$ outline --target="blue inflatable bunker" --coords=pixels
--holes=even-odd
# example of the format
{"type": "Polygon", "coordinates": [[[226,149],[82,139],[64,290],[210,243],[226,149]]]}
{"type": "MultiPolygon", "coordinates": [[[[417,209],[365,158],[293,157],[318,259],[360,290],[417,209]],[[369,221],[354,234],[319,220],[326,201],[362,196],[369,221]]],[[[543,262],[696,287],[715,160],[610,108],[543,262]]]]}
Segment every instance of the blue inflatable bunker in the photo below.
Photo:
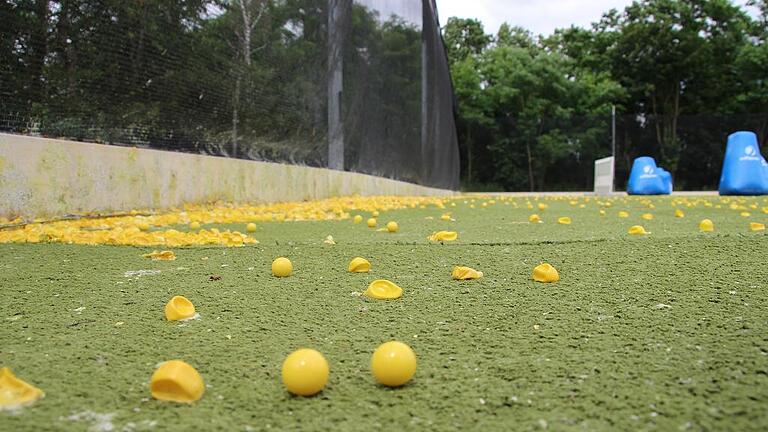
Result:
{"type": "Polygon", "coordinates": [[[643,156],[635,159],[633,163],[627,187],[628,194],[633,195],[656,195],[667,194],[671,192],[671,175],[667,173],[669,183],[668,185],[652,157],[643,156]]]}
{"type": "Polygon", "coordinates": [[[671,173],[660,167],[657,167],[657,171],[662,179],[664,184],[664,194],[671,194],[673,190],[673,184],[672,177],[671,173]]]}
{"type": "Polygon", "coordinates": [[[763,195],[768,194],[768,164],[761,154],[756,135],[752,132],[739,131],[731,134],[728,138],[723,167],[720,179],[719,190],[720,195],[763,195]]]}

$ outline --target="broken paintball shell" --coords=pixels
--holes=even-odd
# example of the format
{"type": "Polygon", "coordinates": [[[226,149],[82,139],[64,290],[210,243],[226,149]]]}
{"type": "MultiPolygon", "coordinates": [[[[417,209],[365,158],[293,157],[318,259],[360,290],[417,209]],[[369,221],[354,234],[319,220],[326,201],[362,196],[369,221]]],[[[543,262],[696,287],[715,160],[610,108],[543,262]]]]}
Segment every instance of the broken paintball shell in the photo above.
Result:
{"type": "Polygon", "coordinates": [[[7,366],[0,369],[0,411],[5,410],[14,410],[32,404],[45,395],[43,391],[16,377],[7,366]]]}
{"type": "Polygon", "coordinates": [[[402,288],[388,280],[381,279],[372,281],[364,294],[364,295],[370,298],[387,300],[392,299],[396,299],[402,296],[402,288]]]}
{"type": "Polygon", "coordinates": [[[165,316],[167,320],[172,321],[187,319],[193,317],[195,314],[195,307],[190,300],[183,296],[175,296],[165,305],[165,316]]]}
{"type": "Polygon", "coordinates": [[[349,272],[358,273],[365,273],[370,271],[371,265],[369,261],[364,258],[360,257],[354,257],[349,264],[348,269],[349,272]]]}
{"type": "Polygon", "coordinates": [[[452,241],[456,240],[458,235],[456,231],[436,231],[426,238],[431,241],[452,241]]]}
{"type": "Polygon", "coordinates": [[[532,276],[533,280],[539,282],[543,282],[547,283],[552,282],[556,282],[560,279],[558,271],[551,265],[547,263],[542,263],[534,268],[532,276]]]}
{"type": "Polygon", "coordinates": [[[634,225],[628,229],[628,233],[631,235],[645,235],[650,233],[646,231],[643,226],[638,225],[634,225]]]}
{"type": "Polygon", "coordinates": [[[453,270],[451,275],[453,280],[468,280],[481,278],[483,275],[483,273],[469,267],[459,266],[454,266],[453,270]]]}
{"type": "Polygon", "coordinates": [[[186,403],[191,403],[200,399],[204,393],[205,387],[202,377],[195,368],[183,361],[179,360],[171,360],[163,363],[156,369],[151,378],[150,384],[152,397],[159,400],[186,403]]]}

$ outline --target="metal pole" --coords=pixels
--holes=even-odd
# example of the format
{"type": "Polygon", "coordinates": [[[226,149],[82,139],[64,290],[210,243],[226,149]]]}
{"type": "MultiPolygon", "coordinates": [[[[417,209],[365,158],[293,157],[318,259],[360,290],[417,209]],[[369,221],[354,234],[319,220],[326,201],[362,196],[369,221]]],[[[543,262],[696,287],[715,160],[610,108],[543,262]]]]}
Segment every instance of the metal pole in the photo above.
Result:
{"type": "Polygon", "coordinates": [[[611,189],[612,193],[615,189],[615,176],[616,154],[616,112],[615,105],[612,105],[611,133],[612,153],[612,161],[611,176],[612,180],[611,189]]]}
{"type": "Polygon", "coordinates": [[[421,44],[421,139],[420,143],[422,171],[421,174],[423,179],[429,178],[429,173],[425,172],[427,163],[426,158],[423,156],[427,154],[427,149],[429,137],[429,109],[428,105],[429,97],[429,79],[428,71],[429,67],[426,34],[426,21],[430,15],[428,7],[429,0],[422,1],[422,25],[421,29],[422,33],[421,44]]]}
{"type": "Polygon", "coordinates": [[[343,34],[340,27],[343,22],[342,14],[345,0],[328,0],[328,168],[344,171],[344,137],[341,118],[343,82],[343,52],[342,48],[343,34]]]}
{"type": "Polygon", "coordinates": [[[616,153],[616,112],[615,105],[612,105],[612,125],[611,129],[612,145],[612,155],[615,159],[616,153]]]}

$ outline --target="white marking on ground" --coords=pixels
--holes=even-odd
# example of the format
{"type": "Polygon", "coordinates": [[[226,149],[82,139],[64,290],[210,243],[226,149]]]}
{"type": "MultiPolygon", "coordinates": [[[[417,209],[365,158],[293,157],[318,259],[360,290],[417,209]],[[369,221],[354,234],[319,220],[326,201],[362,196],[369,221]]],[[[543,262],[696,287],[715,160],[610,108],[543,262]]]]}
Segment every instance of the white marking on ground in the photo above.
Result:
{"type": "Polygon", "coordinates": [[[110,432],[116,430],[112,420],[117,413],[108,413],[102,414],[91,411],[82,411],[84,412],[75,413],[67,417],[59,418],[63,421],[78,422],[85,421],[92,424],[88,429],[89,432],[110,432]]]}
{"type": "Polygon", "coordinates": [[[124,273],[124,277],[128,278],[135,277],[140,277],[144,276],[158,274],[162,272],[159,270],[135,270],[133,271],[127,271],[124,273]]]}

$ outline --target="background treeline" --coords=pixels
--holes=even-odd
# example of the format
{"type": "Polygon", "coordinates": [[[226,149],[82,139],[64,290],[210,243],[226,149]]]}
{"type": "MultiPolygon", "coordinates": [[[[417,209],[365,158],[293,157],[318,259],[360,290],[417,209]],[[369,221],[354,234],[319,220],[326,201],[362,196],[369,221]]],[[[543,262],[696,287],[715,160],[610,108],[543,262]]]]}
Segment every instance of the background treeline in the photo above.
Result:
{"type": "Polygon", "coordinates": [[[632,158],[649,154],[674,175],[677,189],[711,189],[717,186],[726,136],[737,129],[755,131],[763,145],[768,129],[768,0],[750,2],[760,13],[757,20],[726,0],[641,0],[620,11],[610,10],[588,29],[574,27],[558,30],[549,37],[536,37],[524,29],[503,24],[496,35],[488,35],[477,20],[450,18],[443,29],[459,108],[458,126],[462,160],[462,180],[467,189],[546,190],[591,190],[593,159],[611,155],[611,105],[617,109],[617,186],[623,187],[632,158]]]}
{"type": "MultiPolygon", "coordinates": [[[[320,166],[327,165],[328,93],[328,0],[0,0],[0,130],[81,140],[320,166]]],[[[376,11],[366,1],[338,0],[338,37],[343,63],[342,121],[346,138],[346,169],[420,182],[422,10],[420,1],[408,17],[376,11]]]]}

